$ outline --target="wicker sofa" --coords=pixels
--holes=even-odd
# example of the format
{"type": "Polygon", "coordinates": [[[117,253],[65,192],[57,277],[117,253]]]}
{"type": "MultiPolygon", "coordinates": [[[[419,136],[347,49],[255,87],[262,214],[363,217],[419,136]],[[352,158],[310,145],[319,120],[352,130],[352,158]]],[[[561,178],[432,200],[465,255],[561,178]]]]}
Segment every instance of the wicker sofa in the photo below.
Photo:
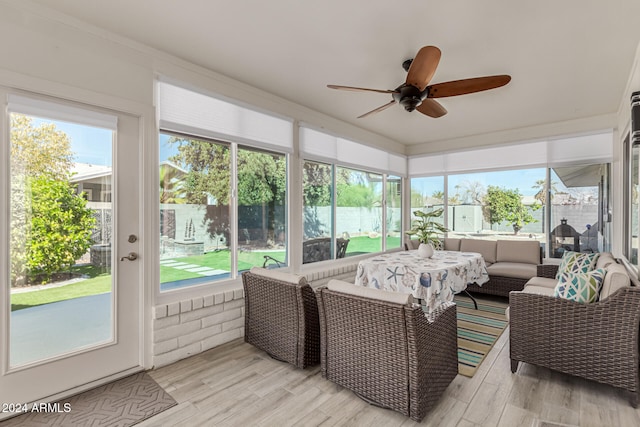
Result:
{"type": "Polygon", "coordinates": [[[321,365],[323,377],[354,392],[369,403],[395,410],[419,422],[435,404],[458,372],[456,306],[451,304],[433,323],[429,323],[421,308],[411,304],[411,295],[365,288],[337,280],[331,280],[326,288],[320,288],[318,294],[321,334],[321,365]]]}
{"type": "Polygon", "coordinates": [[[466,288],[470,292],[488,294],[508,297],[511,290],[522,290],[529,279],[537,275],[537,266],[542,263],[542,249],[539,242],[535,240],[491,240],[458,238],[445,238],[443,242],[443,249],[448,250],[479,253],[484,257],[490,281],[482,285],[471,284],[466,288]]]}
{"type": "Polygon", "coordinates": [[[275,359],[287,362],[299,368],[303,368],[319,363],[320,345],[318,308],[315,293],[304,277],[277,271],[254,267],[249,271],[242,273],[242,279],[245,295],[245,341],[263,350],[275,359]]]}
{"type": "Polygon", "coordinates": [[[553,296],[558,265],[541,265],[538,269],[538,276],[530,280],[522,291],[511,292],[509,309],[511,370],[515,373],[521,361],[617,387],[630,393],[632,406],[637,407],[640,389],[639,366],[640,288],[633,286],[624,266],[615,262],[611,254],[600,254],[596,268],[605,268],[607,271],[598,302],[585,304],[553,296]]]}

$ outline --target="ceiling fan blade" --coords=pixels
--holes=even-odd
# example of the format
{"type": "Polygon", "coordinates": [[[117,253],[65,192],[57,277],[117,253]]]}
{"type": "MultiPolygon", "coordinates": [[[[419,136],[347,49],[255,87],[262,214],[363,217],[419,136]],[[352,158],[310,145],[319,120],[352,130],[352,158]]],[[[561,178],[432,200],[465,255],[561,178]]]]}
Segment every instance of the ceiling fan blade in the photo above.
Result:
{"type": "Polygon", "coordinates": [[[441,53],[440,49],[434,46],[425,46],[420,49],[410,65],[405,83],[419,88],[421,92],[425,89],[432,78],[440,61],[441,53]]]}
{"type": "Polygon", "coordinates": [[[438,102],[434,99],[426,98],[422,103],[422,104],[417,107],[416,110],[430,117],[435,118],[441,117],[447,114],[447,110],[438,102]]]}
{"type": "Polygon", "coordinates": [[[347,86],[335,85],[327,85],[328,88],[342,90],[363,92],[391,93],[390,94],[396,93],[399,91],[393,90],[388,90],[376,89],[364,88],[347,86]]]}
{"type": "Polygon", "coordinates": [[[510,82],[511,78],[509,75],[496,75],[494,76],[490,76],[451,81],[437,84],[429,86],[429,91],[428,98],[438,98],[454,96],[478,92],[497,88],[505,85],[510,82]]]}
{"type": "Polygon", "coordinates": [[[395,104],[396,102],[397,101],[393,100],[392,101],[366,113],[356,118],[363,118],[373,114],[377,113],[386,109],[395,104]]]}

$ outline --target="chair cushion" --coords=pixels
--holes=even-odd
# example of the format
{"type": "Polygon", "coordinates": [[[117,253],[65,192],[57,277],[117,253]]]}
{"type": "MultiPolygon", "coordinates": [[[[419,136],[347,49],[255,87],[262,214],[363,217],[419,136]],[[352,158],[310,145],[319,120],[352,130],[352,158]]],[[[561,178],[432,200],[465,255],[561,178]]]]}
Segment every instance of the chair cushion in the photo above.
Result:
{"type": "Polygon", "coordinates": [[[343,293],[393,303],[406,305],[413,301],[413,295],[404,293],[387,291],[355,285],[341,280],[332,279],[328,282],[327,287],[329,290],[343,293]]]}
{"type": "Polygon", "coordinates": [[[606,275],[607,273],[605,269],[596,269],[586,273],[569,271],[562,274],[554,291],[555,296],[571,300],[582,303],[591,303],[597,301],[606,275]]]}
{"type": "Polygon", "coordinates": [[[602,300],[607,298],[613,294],[618,290],[622,288],[631,286],[630,278],[624,266],[616,263],[607,266],[605,279],[601,290],[599,299],[602,300]]]}
{"type": "Polygon", "coordinates": [[[302,285],[307,283],[306,278],[302,276],[289,273],[273,270],[258,267],[254,267],[250,269],[250,273],[258,275],[280,281],[289,283],[302,285]]]}
{"type": "Polygon", "coordinates": [[[488,263],[496,263],[496,249],[497,243],[496,241],[475,239],[461,239],[460,247],[460,251],[465,252],[471,252],[480,253],[484,259],[488,263]]]}
{"type": "Polygon", "coordinates": [[[444,238],[444,250],[449,251],[460,251],[461,239],[457,238],[444,238]]]}
{"type": "Polygon", "coordinates": [[[555,286],[553,287],[544,286],[536,285],[528,285],[523,289],[522,293],[534,294],[552,296],[554,296],[555,290],[555,286]]]}
{"type": "Polygon", "coordinates": [[[556,277],[559,280],[562,274],[566,272],[586,273],[594,269],[598,258],[600,254],[598,253],[582,253],[570,251],[565,251],[562,258],[556,277]]]}
{"type": "Polygon", "coordinates": [[[487,271],[490,277],[493,276],[498,276],[525,279],[529,279],[537,275],[537,266],[534,264],[510,262],[497,262],[487,267],[487,271]]]}
{"type": "Polygon", "coordinates": [[[497,240],[497,262],[502,262],[529,263],[536,265],[540,263],[540,243],[535,240],[497,240]]]}
{"type": "Polygon", "coordinates": [[[556,279],[549,278],[536,276],[537,277],[533,277],[526,283],[523,292],[529,286],[535,286],[547,288],[551,289],[553,291],[558,282],[556,279]]]}

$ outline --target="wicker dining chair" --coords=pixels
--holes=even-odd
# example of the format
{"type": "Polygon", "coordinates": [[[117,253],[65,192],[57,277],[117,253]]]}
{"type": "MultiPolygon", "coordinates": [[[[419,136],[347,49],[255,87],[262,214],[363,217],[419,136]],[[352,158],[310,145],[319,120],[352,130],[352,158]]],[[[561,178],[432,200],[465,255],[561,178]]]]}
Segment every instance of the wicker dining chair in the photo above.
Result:
{"type": "Polygon", "coordinates": [[[318,310],[315,293],[304,277],[277,271],[254,267],[249,271],[243,273],[242,278],[245,295],[245,341],[264,351],[274,359],[284,361],[302,369],[319,363],[320,344],[318,310]]]}
{"type": "Polygon", "coordinates": [[[456,306],[452,305],[442,312],[433,323],[429,323],[421,307],[405,303],[381,300],[337,291],[350,287],[379,293],[397,295],[401,294],[364,288],[332,279],[326,288],[321,288],[317,293],[320,316],[321,344],[321,369],[323,377],[354,392],[360,397],[372,404],[397,411],[417,421],[421,421],[438,400],[458,372],[456,306]]]}

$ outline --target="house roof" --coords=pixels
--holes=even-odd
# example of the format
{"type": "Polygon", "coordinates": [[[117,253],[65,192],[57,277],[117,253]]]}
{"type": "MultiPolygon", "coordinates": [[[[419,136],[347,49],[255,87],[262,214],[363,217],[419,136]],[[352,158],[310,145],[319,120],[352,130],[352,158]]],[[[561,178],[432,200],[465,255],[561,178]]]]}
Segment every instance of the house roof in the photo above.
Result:
{"type": "MultiPolygon", "coordinates": [[[[247,93],[245,84],[265,92],[265,96],[254,97],[258,105],[277,108],[283,100],[298,104],[302,118],[324,127],[326,115],[405,145],[407,154],[450,150],[474,146],[544,138],[556,135],[588,132],[616,127],[621,100],[628,99],[627,85],[640,38],[640,2],[634,0],[587,1],[577,0],[523,2],[454,0],[445,2],[366,0],[308,2],[283,0],[237,2],[184,0],[179,2],[148,0],[124,1],[34,0],[40,11],[62,19],[66,13],[73,22],[100,35],[115,34],[114,40],[157,49],[223,75],[241,93],[247,93]],[[327,83],[393,90],[407,77],[400,64],[426,45],[436,45],[443,53],[432,83],[496,74],[511,74],[512,80],[507,86],[490,91],[440,99],[449,114],[434,120],[417,112],[407,113],[399,105],[363,119],[355,118],[391,100],[390,94],[345,92],[327,89],[327,83]]],[[[334,132],[342,131],[331,122],[334,132]]]]}
{"type": "MultiPolygon", "coordinates": [[[[111,166],[97,165],[85,163],[74,163],[73,167],[71,171],[72,175],[70,182],[84,182],[97,179],[98,178],[108,177],[112,175],[112,170],[111,166]]],[[[165,160],[158,165],[161,167],[169,167],[175,169],[184,174],[188,172],[184,169],[167,160],[165,160]]]]}

